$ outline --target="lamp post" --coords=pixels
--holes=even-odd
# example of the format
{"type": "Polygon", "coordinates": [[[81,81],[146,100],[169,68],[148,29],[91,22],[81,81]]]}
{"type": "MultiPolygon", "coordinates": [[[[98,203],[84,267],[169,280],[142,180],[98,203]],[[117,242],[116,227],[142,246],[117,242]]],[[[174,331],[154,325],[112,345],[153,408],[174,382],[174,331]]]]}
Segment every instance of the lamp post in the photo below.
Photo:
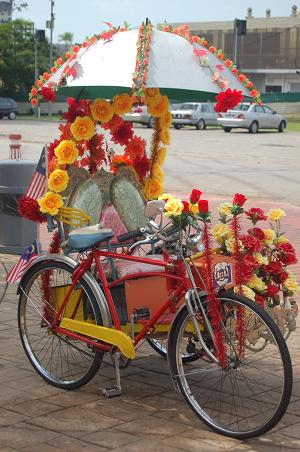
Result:
{"type": "MultiPolygon", "coordinates": [[[[38,42],[45,41],[45,30],[35,29],[34,32],[34,83],[38,78],[39,74],[38,63],[38,42]]],[[[39,120],[40,118],[40,106],[38,105],[35,110],[35,115],[37,115],[39,120]]]]}
{"type": "MultiPolygon", "coordinates": [[[[54,22],[54,18],[55,16],[53,11],[54,9],[54,0],[50,0],[51,4],[50,9],[50,20],[46,22],[46,27],[50,29],[50,46],[49,59],[50,69],[53,65],[53,36],[54,22]]],[[[49,120],[51,120],[52,114],[52,104],[50,101],[48,104],[48,116],[49,120]]]]}
{"type": "Polygon", "coordinates": [[[237,19],[237,17],[234,21],[234,52],[233,59],[235,66],[237,63],[237,59],[238,41],[238,36],[245,35],[246,35],[247,21],[245,20],[237,19]]]}

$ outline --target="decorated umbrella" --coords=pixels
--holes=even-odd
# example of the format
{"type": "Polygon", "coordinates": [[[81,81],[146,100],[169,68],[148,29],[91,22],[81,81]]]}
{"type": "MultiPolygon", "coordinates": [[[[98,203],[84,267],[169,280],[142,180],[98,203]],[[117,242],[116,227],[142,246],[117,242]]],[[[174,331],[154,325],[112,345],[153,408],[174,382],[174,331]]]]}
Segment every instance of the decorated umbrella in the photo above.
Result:
{"type": "MultiPolygon", "coordinates": [[[[130,230],[142,225],[145,220],[142,213],[144,200],[155,199],[161,194],[163,174],[162,168],[170,138],[168,129],[172,123],[168,100],[217,100],[216,111],[225,111],[239,103],[243,95],[260,103],[259,94],[249,79],[239,71],[232,61],[227,58],[221,50],[209,45],[205,39],[191,35],[186,25],[173,29],[168,24],[159,29],[155,28],[147,21],[137,29],[129,30],[127,26],[115,28],[107,22],[108,30],[83,42],[81,46],[73,46],[64,58],[58,58],[49,73],[42,74],[29,94],[33,106],[41,99],[54,102],[57,93],[68,96],[68,111],[62,115],[67,122],[60,125],[60,137],[50,145],[48,155],[48,192],[38,202],[41,212],[56,216],[63,220],[70,220],[70,212],[63,209],[65,205],[83,209],[96,222],[103,207],[111,203],[115,206],[126,228],[130,230]],[[154,120],[153,133],[150,148],[146,149],[146,142],[134,134],[132,124],[124,122],[122,116],[129,111],[134,103],[144,103],[154,120]],[[115,155],[107,151],[117,145],[118,149],[115,155]],[[103,168],[108,169],[111,176],[104,175],[103,168]],[[73,190],[82,176],[81,186],[73,190]],[[94,215],[95,199],[98,209],[94,215]],[[107,133],[112,144],[107,143],[107,133]],[[134,212],[134,218],[129,217],[134,212]]],[[[23,214],[35,212],[31,202],[27,202],[23,214]]]]}

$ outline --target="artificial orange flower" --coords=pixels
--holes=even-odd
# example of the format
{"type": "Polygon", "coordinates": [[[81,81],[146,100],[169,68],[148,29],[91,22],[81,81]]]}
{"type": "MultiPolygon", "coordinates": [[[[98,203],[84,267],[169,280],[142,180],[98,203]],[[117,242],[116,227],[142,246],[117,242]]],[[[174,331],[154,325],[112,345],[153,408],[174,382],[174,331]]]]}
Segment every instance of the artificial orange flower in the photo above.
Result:
{"type": "Polygon", "coordinates": [[[37,89],[33,87],[31,90],[31,94],[32,96],[36,96],[38,94],[38,90],[37,89]]]}
{"type": "Polygon", "coordinates": [[[78,150],[73,140],[64,140],[59,143],[59,144],[54,150],[55,155],[58,159],[58,164],[61,165],[66,164],[70,164],[74,163],[74,162],[78,156],[78,150]]]}
{"type": "Polygon", "coordinates": [[[152,169],[152,173],[151,175],[155,178],[162,182],[164,173],[159,164],[157,162],[153,165],[152,169]]]}
{"type": "Polygon", "coordinates": [[[33,98],[32,97],[31,101],[30,101],[32,106],[36,106],[38,103],[37,99],[33,98]]]}
{"type": "Polygon", "coordinates": [[[130,111],[131,111],[132,105],[132,100],[131,96],[125,93],[121,94],[119,94],[113,97],[113,108],[115,113],[120,116],[130,111]]]}
{"type": "Polygon", "coordinates": [[[78,116],[74,122],[71,125],[70,129],[74,138],[78,141],[85,140],[90,140],[95,133],[95,126],[93,120],[88,116],[84,116],[82,117],[78,116]]]}
{"type": "Polygon", "coordinates": [[[59,194],[51,192],[47,192],[42,198],[38,199],[38,203],[40,207],[40,211],[43,213],[47,213],[53,216],[57,215],[59,208],[63,206],[63,200],[61,196],[59,194]]]}
{"type": "Polygon", "coordinates": [[[159,88],[146,88],[144,92],[145,96],[145,102],[146,104],[151,102],[154,99],[159,96],[160,96],[160,93],[159,88]]]}
{"type": "Polygon", "coordinates": [[[145,147],[145,141],[137,136],[132,136],[134,137],[130,140],[125,148],[125,154],[129,155],[132,160],[134,160],[138,158],[141,158],[144,153],[145,147]]]}
{"type": "Polygon", "coordinates": [[[149,103],[148,104],[147,108],[149,113],[154,117],[159,117],[163,115],[168,109],[169,105],[169,102],[167,96],[157,96],[149,103]]]}
{"type": "Polygon", "coordinates": [[[172,124],[172,116],[170,112],[169,111],[165,111],[160,117],[159,119],[159,123],[161,128],[169,128],[172,124]]]}
{"type": "Polygon", "coordinates": [[[101,122],[101,123],[105,123],[111,120],[114,114],[114,110],[112,106],[109,102],[104,99],[96,99],[91,105],[91,109],[92,115],[94,119],[101,122]]]}
{"type": "Polygon", "coordinates": [[[162,184],[158,179],[149,177],[151,178],[146,179],[144,185],[144,194],[145,198],[150,200],[153,199],[157,199],[158,197],[162,192],[162,184]]]}
{"type": "Polygon", "coordinates": [[[161,140],[164,145],[169,145],[170,141],[170,133],[168,128],[162,128],[159,134],[161,140]]]}
{"type": "Polygon", "coordinates": [[[67,171],[66,171],[59,169],[55,169],[50,175],[48,179],[48,186],[51,191],[57,192],[61,192],[65,190],[67,186],[69,181],[69,177],[67,171]]]}

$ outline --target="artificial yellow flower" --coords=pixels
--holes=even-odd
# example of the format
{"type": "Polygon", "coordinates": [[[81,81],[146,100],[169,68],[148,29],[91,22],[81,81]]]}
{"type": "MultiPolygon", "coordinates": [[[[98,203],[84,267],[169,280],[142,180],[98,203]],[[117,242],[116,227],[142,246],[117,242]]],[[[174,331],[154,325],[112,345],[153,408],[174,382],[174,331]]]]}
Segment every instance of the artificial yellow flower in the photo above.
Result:
{"type": "Polygon", "coordinates": [[[212,234],[219,243],[222,243],[223,239],[226,239],[230,237],[231,233],[231,232],[228,226],[222,223],[219,223],[212,228],[211,231],[212,234]]]}
{"type": "Polygon", "coordinates": [[[55,169],[50,175],[48,181],[48,186],[51,191],[57,192],[61,192],[65,190],[67,186],[69,181],[69,177],[67,171],[59,169],[55,169]]]}
{"type": "Polygon", "coordinates": [[[169,111],[165,111],[159,118],[159,123],[161,128],[169,128],[172,124],[172,116],[170,112],[169,111]]]}
{"type": "Polygon", "coordinates": [[[164,146],[162,147],[158,150],[157,157],[157,161],[159,165],[163,165],[164,161],[165,161],[167,148],[164,146]]]}
{"type": "Polygon", "coordinates": [[[78,156],[78,150],[73,140],[64,140],[59,143],[59,144],[54,150],[55,155],[57,156],[58,162],[59,165],[70,164],[74,163],[74,162],[78,156]]]}
{"type": "Polygon", "coordinates": [[[285,212],[282,209],[278,208],[273,208],[275,209],[270,209],[267,215],[268,220],[272,221],[276,221],[281,219],[284,216],[286,216],[285,212]]]}
{"type": "Polygon", "coordinates": [[[282,236],[278,237],[277,242],[279,244],[284,243],[288,243],[289,241],[284,235],[280,235],[282,236]]]}
{"type": "Polygon", "coordinates": [[[165,215],[169,217],[172,216],[177,216],[181,215],[182,212],[184,207],[180,199],[181,198],[169,198],[165,205],[165,215]]]}
{"type": "Polygon", "coordinates": [[[264,235],[265,237],[263,241],[264,242],[267,244],[271,244],[275,241],[276,237],[276,234],[274,230],[272,229],[263,229],[264,235]]]}
{"type": "Polygon", "coordinates": [[[189,202],[189,211],[192,212],[193,215],[196,215],[199,211],[198,204],[196,203],[197,204],[193,204],[189,202]]]}
{"type": "Polygon", "coordinates": [[[164,200],[166,202],[168,199],[173,198],[174,198],[174,196],[168,193],[164,193],[157,198],[160,200],[164,200]]]}
{"type": "Polygon", "coordinates": [[[260,292],[262,292],[266,289],[266,285],[263,280],[256,275],[254,273],[251,278],[247,283],[247,285],[251,288],[260,292]]]}
{"type": "Polygon", "coordinates": [[[290,272],[289,271],[289,275],[285,282],[284,281],[283,285],[289,292],[296,293],[299,289],[299,287],[296,280],[295,276],[290,272]]]}
{"type": "Polygon", "coordinates": [[[63,200],[61,196],[59,194],[51,192],[47,192],[42,198],[38,199],[38,203],[40,207],[41,212],[49,214],[53,216],[57,214],[59,209],[59,208],[63,206],[63,200]]]}
{"type": "Polygon", "coordinates": [[[240,287],[234,287],[234,292],[237,293],[243,293],[241,294],[253,301],[255,301],[255,292],[249,287],[245,285],[242,285],[241,288],[241,292],[239,288],[240,287]]]}
{"type": "Polygon", "coordinates": [[[149,177],[149,178],[145,180],[144,187],[144,194],[145,198],[150,200],[153,199],[157,199],[161,193],[162,191],[162,183],[158,179],[149,177]]]}
{"type": "Polygon", "coordinates": [[[169,129],[165,128],[162,128],[159,134],[161,140],[164,145],[169,145],[170,141],[170,134],[169,129]]]}
{"type": "Polygon", "coordinates": [[[158,162],[154,163],[152,170],[152,176],[160,181],[162,181],[164,173],[159,164],[157,163],[158,162]]]}
{"type": "Polygon", "coordinates": [[[218,210],[221,214],[222,215],[227,216],[231,215],[231,212],[232,204],[231,204],[228,202],[224,202],[219,205],[218,210]]]}
{"type": "Polygon", "coordinates": [[[159,117],[161,116],[168,111],[169,103],[167,96],[156,96],[149,104],[148,102],[147,108],[150,115],[154,117],[159,117]]]}
{"type": "Polygon", "coordinates": [[[86,140],[90,140],[95,133],[95,125],[93,121],[89,116],[85,116],[83,117],[78,116],[74,122],[71,125],[70,129],[73,136],[77,141],[86,140]]]}
{"type": "Polygon", "coordinates": [[[269,261],[268,262],[268,258],[267,256],[263,256],[261,253],[255,252],[253,255],[253,257],[257,260],[258,264],[263,265],[268,265],[269,261]]]}
{"type": "Polygon", "coordinates": [[[109,102],[104,99],[96,99],[91,105],[91,112],[94,119],[101,122],[101,123],[105,123],[109,121],[113,117],[114,113],[114,110],[110,102],[109,102]]]}
{"type": "MultiPolygon", "coordinates": [[[[235,239],[233,238],[227,238],[229,239],[225,240],[225,245],[228,252],[233,253],[234,251],[235,243],[235,239]]],[[[238,244],[239,250],[243,250],[244,248],[243,243],[239,240],[238,239],[238,244]]]]}
{"type": "Polygon", "coordinates": [[[120,116],[130,111],[131,111],[132,105],[132,99],[130,95],[125,93],[121,94],[119,94],[114,96],[113,101],[113,108],[115,113],[120,116]]]}

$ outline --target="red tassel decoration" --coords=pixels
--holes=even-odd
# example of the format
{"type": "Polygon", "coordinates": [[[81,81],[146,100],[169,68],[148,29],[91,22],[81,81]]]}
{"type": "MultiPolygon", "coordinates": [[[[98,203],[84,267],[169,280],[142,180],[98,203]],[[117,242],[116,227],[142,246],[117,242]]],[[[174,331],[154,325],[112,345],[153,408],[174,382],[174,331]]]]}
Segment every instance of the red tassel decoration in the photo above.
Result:
{"type": "MultiPolygon", "coordinates": [[[[49,307],[50,301],[50,291],[49,291],[51,275],[52,271],[45,271],[41,276],[42,281],[41,282],[41,290],[42,290],[45,302],[43,317],[50,323],[51,323],[54,311],[49,307]]],[[[49,254],[59,254],[61,247],[61,239],[58,231],[54,231],[48,250],[49,254]]]]}
{"type": "Polygon", "coordinates": [[[222,319],[220,309],[220,300],[216,297],[213,283],[213,279],[211,261],[210,253],[211,247],[207,221],[204,221],[203,239],[203,243],[205,247],[206,282],[207,295],[208,307],[208,312],[212,326],[214,334],[214,343],[216,351],[216,354],[219,360],[221,367],[225,368],[227,363],[226,362],[226,352],[224,340],[223,333],[221,329],[222,319]]]}
{"type": "Polygon", "coordinates": [[[31,221],[38,223],[42,223],[46,221],[47,219],[46,215],[43,215],[40,211],[39,205],[37,201],[36,200],[26,196],[22,196],[18,201],[18,209],[19,215],[31,221]]]}

